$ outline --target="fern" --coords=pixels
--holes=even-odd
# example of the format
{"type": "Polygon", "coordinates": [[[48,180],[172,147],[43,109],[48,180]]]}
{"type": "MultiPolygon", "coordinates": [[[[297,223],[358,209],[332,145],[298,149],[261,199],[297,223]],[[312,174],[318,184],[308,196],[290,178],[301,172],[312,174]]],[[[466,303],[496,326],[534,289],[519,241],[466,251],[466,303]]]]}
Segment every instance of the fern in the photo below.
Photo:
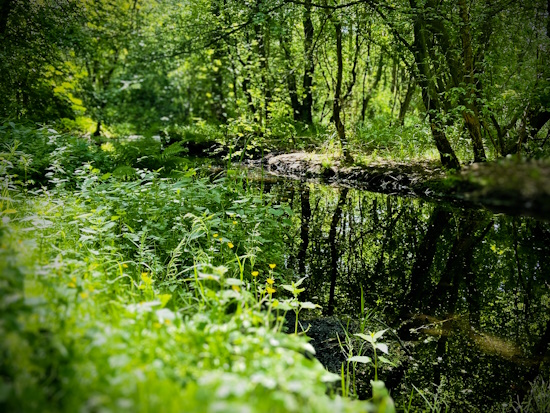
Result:
{"type": "Polygon", "coordinates": [[[161,155],[160,154],[161,159],[165,161],[170,160],[170,158],[173,158],[182,153],[187,151],[187,148],[182,147],[182,142],[177,142],[172,144],[165,148],[161,155]]]}
{"type": "Polygon", "coordinates": [[[113,176],[124,181],[128,181],[136,179],[138,176],[135,169],[133,167],[125,165],[124,165],[117,167],[112,173],[113,176]]]}

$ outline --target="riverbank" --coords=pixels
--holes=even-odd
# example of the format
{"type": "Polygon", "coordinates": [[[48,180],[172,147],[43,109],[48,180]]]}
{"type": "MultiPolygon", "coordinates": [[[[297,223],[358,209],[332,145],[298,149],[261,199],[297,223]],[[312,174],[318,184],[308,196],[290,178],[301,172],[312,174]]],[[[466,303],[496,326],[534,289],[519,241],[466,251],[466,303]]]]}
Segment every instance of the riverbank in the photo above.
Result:
{"type": "Polygon", "coordinates": [[[451,173],[445,171],[437,162],[400,162],[382,161],[360,166],[347,166],[327,155],[303,152],[269,154],[262,159],[249,161],[247,165],[264,168],[271,175],[303,180],[316,180],[328,183],[388,194],[419,197],[431,201],[445,202],[458,206],[486,208],[496,212],[503,212],[514,215],[528,215],[543,219],[550,218],[550,163],[539,161],[521,161],[510,159],[464,166],[461,171],[451,173]]]}

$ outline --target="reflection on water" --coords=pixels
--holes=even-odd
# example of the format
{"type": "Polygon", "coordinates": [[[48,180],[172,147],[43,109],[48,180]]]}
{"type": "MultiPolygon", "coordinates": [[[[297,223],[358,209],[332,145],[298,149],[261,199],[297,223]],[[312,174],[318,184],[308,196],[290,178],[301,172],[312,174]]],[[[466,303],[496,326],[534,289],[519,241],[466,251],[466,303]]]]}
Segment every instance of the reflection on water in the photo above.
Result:
{"type": "Polygon", "coordinates": [[[399,366],[384,369],[381,376],[397,393],[410,392],[412,385],[422,389],[442,385],[452,405],[482,411],[509,401],[529,388],[529,384],[539,373],[548,376],[548,345],[550,338],[550,223],[527,218],[502,216],[481,210],[454,209],[413,199],[389,196],[345,188],[335,188],[308,183],[282,182],[270,186],[269,190],[281,200],[288,201],[294,211],[294,232],[289,235],[291,247],[287,267],[308,276],[303,299],[315,301],[323,307],[323,316],[359,317],[362,291],[367,305],[395,330],[403,345],[393,345],[394,354],[401,354],[399,366]]]}

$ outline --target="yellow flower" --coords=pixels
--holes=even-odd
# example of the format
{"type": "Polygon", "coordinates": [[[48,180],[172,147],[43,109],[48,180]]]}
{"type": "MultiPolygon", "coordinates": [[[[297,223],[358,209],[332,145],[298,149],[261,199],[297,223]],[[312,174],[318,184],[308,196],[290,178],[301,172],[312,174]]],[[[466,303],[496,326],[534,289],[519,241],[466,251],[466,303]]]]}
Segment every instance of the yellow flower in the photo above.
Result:
{"type": "Polygon", "coordinates": [[[241,290],[240,289],[238,285],[232,285],[232,290],[237,291],[237,292],[241,290]]]}
{"type": "Polygon", "coordinates": [[[217,233],[216,233],[212,235],[214,236],[212,237],[216,238],[220,235],[217,233]]]}
{"type": "Polygon", "coordinates": [[[275,284],[274,283],[274,280],[271,278],[267,278],[266,282],[271,285],[275,284]]]}
{"type": "Polygon", "coordinates": [[[235,226],[237,223],[237,221],[234,220],[233,223],[235,226]]]}
{"type": "Polygon", "coordinates": [[[269,264],[270,269],[274,269],[276,266],[276,264],[272,263],[274,264],[269,264]]]}
{"type": "Polygon", "coordinates": [[[80,296],[82,299],[86,299],[88,297],[88,293],[82,292],[81,294],[80,292],[80,296]]]}
{"type": "Polygon", "coordinates": [[[234,246],[234,244],[230,242],[227,243],[229,244],[227,244],[230,249],[232,249],[234,246]]]}
{"type": "Polygon", "coordinates": [[[276,292],[276,289],[269,287],[267,287],[266,290],[268,294],[272,294],[276,292]]]}
{"type": "Polygon", "coordinates": [[[252,276],[256,277],[260,274],[259,273],[258,271],[252,271],[252,276]]]}
{"type": "Polygon", "coordinates": [[[124,268],[128,268],[128,265],[125,263],[123,263],[122,266],[124,268]]]}

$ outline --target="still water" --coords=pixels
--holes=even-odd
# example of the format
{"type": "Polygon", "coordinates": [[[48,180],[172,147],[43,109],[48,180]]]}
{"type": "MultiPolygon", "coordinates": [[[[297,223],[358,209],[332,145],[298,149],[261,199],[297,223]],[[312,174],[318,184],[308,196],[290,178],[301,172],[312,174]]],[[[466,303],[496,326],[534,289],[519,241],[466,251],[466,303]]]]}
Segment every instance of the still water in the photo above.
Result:
{"type": "MultiPolygon", "coordinates": [[[[390,359],[395,365],[384,365],[378,375],[395,394],[409,396],[414,386],[431,400],[445,401],[452,411],[500,411],[503,405],[529,391],[531,382],[539,375],[548,378],[550,330],[550,223],[526,217],[495,215],[487,210],[459,209],[413,199],[296,181],[278,181],[264,186],[281,202],[288,202],[293,210],[293,230],[288,235],[289,252],[287,266],[306,278],[301,300],[311,300],[323,307],[313,323],[332,331],[317,334],[313,328],[313,345],[322,352],[320,358],[328,368],[340,373],[341,362],[346,360],[336,337],[344,338],[342,326],[351,318],[350,330],[365,320],[365,331],[389,328],[383,339],[390,344],[390,359]],[[361,314],[362,295],[365,307],[361,314]]],[[[364,382],[372,379],[366,372],[364,382]]]]}

